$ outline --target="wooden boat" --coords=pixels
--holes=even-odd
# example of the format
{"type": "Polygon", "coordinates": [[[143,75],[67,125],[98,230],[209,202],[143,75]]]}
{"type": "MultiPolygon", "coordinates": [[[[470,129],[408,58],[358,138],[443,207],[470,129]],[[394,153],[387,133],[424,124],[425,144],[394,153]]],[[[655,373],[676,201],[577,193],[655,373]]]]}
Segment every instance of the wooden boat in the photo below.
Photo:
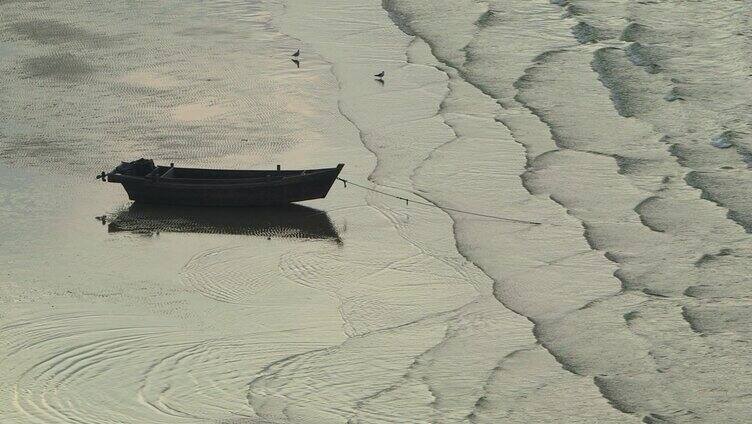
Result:
{"type": "Polygon", "coordinates": [[[339,234],[325,211],[295,204],[273,207],[208,208],[204,207],[155,205],[139,203],[131,203],[128,208],[96,218],[106,225],[109,233],[128,232],[144,234],[155,234],[163,232],[222,234],[281,238],[330,239],[339,243],[339,234]]]}
{"type": "Polygon", "coordinates": [[[334,168],[302,170],[281,170],[279,166],[274,170],[231,170],[188,168],[181,168],[173,166],[155,166],[152,160],[142,158],[132,162],[124,162],[109,173],[102,172],[97,178],[110,182],[122,184],[130,199],[140,203],[188,206],[273,206],[325,197],[345,164],[340,164],[334,168]]]}

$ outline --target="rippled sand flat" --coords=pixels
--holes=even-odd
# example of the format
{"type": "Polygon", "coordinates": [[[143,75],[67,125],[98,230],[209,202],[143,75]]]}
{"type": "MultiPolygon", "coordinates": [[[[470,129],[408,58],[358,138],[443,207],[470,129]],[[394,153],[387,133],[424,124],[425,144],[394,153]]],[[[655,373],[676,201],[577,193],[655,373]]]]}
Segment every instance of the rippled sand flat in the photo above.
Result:
{"type": "Polygon", "coordinates": [[[142,2],[138,4],[16,1],[0,3],[0,309],[0,423],[318,423],[745,422],[750,416],[750,216],[749,188],[750,140],[750,7],[745,2],[512,1],[225,0],[204,2],[142,2]],[[428,207],[337,184],[326,198],[283,210],[208,211],[131,205],[120,187],[93,180],[96,173],[140,156],[187,166],[316,168],[346,162],[343,177],[391,194],[437,205],[428,207]],[[300,48],[298,64],[289,55],[300,48]]]}

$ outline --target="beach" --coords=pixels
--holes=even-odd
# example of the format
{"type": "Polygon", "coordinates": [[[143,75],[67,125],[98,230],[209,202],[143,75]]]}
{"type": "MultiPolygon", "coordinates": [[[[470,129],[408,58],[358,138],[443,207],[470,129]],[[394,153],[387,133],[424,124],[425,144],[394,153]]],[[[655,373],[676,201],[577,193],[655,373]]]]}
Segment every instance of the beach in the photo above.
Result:
{"type": "Polygon", "coordinates": [[[752,8],[745,2],[518,1],[304,0],[176,2],[138,3],[12,1],[0,3],[0,343],[0,421],[12,423],[738,423],[752,417],[751,293],[752,221],[751,180],[752,8]],[[304,169],[346,165],[340,176],[356,184],[336,183],[327,196],[288,211],[209,211],[132,205],[120,186],[94,180],[94,175],[140,156],[181,166],[241,169],[304,169]]]}

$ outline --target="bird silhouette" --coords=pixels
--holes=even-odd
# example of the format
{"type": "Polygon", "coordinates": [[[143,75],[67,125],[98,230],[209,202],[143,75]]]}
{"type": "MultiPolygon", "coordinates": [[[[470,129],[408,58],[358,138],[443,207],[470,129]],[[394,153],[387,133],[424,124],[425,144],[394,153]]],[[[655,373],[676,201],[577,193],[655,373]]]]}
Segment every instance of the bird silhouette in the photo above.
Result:
{"type": "Polygon", "coordinates": [[[378,74],[374,75],[376,77],[380,79],[382,79],[384,77],[385,73],[386,72],[382,71],[378,74]]]}
{"type": "Polygon", "coordinates": [[[299,49],[294,53],[291,55],[294,57],[299,57],[300,55],[300,51],[299,49]]]}

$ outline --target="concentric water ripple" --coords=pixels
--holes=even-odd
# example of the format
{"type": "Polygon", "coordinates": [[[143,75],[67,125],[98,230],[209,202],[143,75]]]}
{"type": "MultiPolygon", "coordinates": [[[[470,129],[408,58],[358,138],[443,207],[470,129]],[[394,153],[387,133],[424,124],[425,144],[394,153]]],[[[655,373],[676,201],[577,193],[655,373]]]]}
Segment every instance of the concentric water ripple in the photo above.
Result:
{"type": "Polygon", "coordinates": [[[239,334],[233,338],[207,338],[207,333],[186,330],[174,325],[165,325],[156,317],[109,313],[103,307],[98,314],[69,311],[65,313],[40,312],[3,326],[0,330],[6,340],[24,340],[9,345],[5,350],[3,363],[14,365],[3,370],[14,382],[10,393],[15,411],[6,411],[16,421],[48,423],[53,422],[104,423],[175,422],[227,422],[246,418],[253,422],[258,418],[245,401],[245,387],[255,372],[268,363],[296,352],[304,352],[321,346],[289,333],[265,333],[239,334]]]}

